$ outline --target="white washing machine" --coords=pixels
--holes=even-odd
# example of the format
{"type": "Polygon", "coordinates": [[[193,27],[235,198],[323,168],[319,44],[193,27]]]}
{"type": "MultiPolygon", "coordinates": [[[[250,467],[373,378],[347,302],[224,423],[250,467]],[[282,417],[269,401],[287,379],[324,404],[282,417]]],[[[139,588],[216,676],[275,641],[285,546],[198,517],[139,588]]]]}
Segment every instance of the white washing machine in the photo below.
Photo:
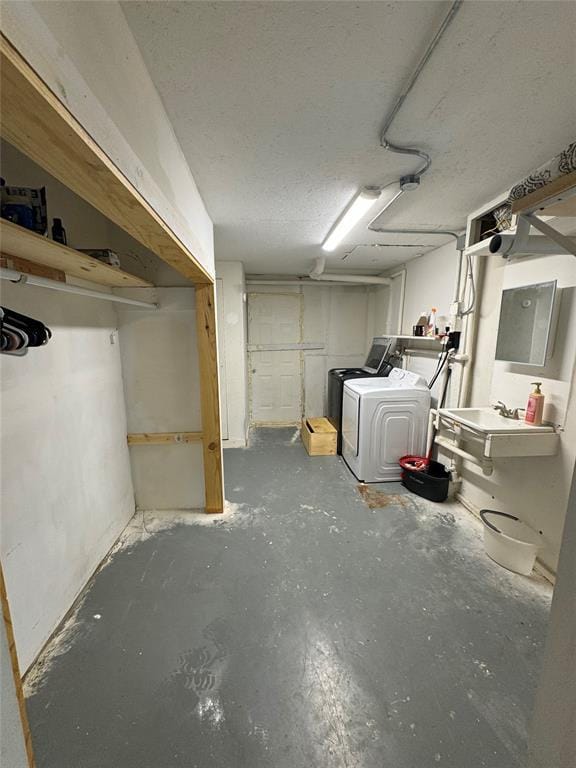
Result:
{"type": "Polygon", "coordinates": [[[398,462],[403,455],[424,455],[431,397],[426,381],[418,374],[394,367],[387,378],[353,379],[346,382],[344,387],[342,425],[343,448],[342,455],[355,476],[362,482],[384,482],[401,480],[401,471],[398,462]]]}

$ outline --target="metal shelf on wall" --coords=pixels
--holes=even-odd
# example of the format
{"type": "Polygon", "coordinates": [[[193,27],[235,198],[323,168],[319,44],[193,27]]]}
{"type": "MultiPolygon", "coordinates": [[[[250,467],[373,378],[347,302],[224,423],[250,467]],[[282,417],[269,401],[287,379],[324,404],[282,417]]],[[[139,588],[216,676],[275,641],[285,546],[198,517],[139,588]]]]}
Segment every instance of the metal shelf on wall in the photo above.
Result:
{"type": "Polygon", "coordinates": [[[442,339],[437,337],[407,335],[385,334],[390,338],[394,338],[400,340],[407,340],[419,342],[429,343],[433,343],[442,344],[442,339]]]}

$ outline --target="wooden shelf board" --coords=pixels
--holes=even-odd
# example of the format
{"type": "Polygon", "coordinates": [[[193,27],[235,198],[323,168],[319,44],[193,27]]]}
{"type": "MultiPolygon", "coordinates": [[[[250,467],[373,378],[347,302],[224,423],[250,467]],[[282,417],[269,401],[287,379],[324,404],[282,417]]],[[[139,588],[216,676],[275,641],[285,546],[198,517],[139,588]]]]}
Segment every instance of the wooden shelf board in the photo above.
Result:
{"type": "Polygon", "coordinates": [[[60,270],[71,276],[84,279],[110,287],[151,287],[152,283],[110,266],[94,258],[42,236],[7,220],[0,219],[0,246],[2,254],[8,257],[18,257],[34,263],[60,270]]]}
{"type": "Polygon", "coordinates": [[[154,445],[177,444],[183,444],[195,442],[201,442],[203,438],[203,434],[200,430],[196,432],[179,432],[157,433],[129,433],[127,436],[127,441],[129,445],[154,445]]]}
{"type": "Polygon", "coordinates": [[[576,217],[576,170],[557,178],[549,184],[543,186],[526,196],[512,203],[512,213],[517,214],[535,212],[545,215],[564,217],[576,217]]]}
{"type": "Polygon", "coordinates": [[[1,134],[8,141],[158,256],[195,284],[213,284],[213,279],[200,263],[62,103],[5,37],[0,36],[0,79],[2,102],[1,134]]]}

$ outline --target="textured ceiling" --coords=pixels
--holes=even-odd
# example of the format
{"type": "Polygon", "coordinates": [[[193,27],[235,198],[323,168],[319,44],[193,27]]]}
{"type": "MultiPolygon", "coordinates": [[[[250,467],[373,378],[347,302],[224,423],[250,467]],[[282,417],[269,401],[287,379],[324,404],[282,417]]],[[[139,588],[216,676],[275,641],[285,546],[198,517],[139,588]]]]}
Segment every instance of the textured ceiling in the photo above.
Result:
{"type": "MultiPolygon", "coordinates": [[[[379,128],[451,3],[441,2],[130,2],[122,5],[215,225],[216,259],[244,260],[248,273],[307,273],[330,227],[360,186],[390,182],[418,167],[412,159],[379,148],[379,128]]],[[[421,148],[431,155],[433,163],[417,191],[403,196],[380,218],[384,227],[464,228],[467,213],[500,193],[575,138],[576,3],[466,0],[388,132],[390,140],[421,148]]],[[[359,224],[330,259],[329,267],[381,271],[447,241],[443,238],[378,235],[368,232],[366,222],[359,224]],[[365,247],[380,243],[399,247],[365,247]]]]}

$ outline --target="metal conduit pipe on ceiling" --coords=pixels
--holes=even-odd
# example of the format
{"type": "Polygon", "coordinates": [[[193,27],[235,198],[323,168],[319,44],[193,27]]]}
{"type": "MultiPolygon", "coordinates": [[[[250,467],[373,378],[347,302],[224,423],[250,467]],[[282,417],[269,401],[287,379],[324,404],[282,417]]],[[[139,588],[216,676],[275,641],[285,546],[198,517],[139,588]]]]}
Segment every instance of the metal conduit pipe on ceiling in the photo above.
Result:
{"type": "MultiPolygon", "coordinates": [[[[455,0],[425,51],[417,66],[399,95],[391,111],[385,120],[380,132],[380,145],[385,149],[395,153],[419,157],[424,163],[415,171],[410,174],[404,175],[399,180],[399,193],[395,199],[405,192],[417,189],[422,175],[427,172],[431,165],[431,157],[423,150],[411,147],[401,146],[390,141],[387,136],[388,131],[396,116],[443,36],[453,21],[455,16],[462,6],[463,0],[455,0]]],[[[376,218],[384,212],[383,208],[376,218]]],[[[390,205],[389,201],[386,206],[390,205]]]]}
{"type": "Polygon", "coordinates": [[[421,150],[414,148],[400,146],[389,141],[387,137],[387,133],[397,114],[416,83],[420,75],[446,31],[449,27],[463,4],[463,0],[455,0],[448,11],[436,33],[426,49],[416,68],[398,97],[393,108],[385,120],[380,133],[380,144],[385,149],[396,153],[416,156],[424,160],[424,165],[412,174],[419,177],[427,171],[432,163],[429,155],[421,150]]]}
{"type": "Polygon", "coordinates": [[[424,234],[446,236],[453,238],[456,242],[456,247],[459,254],[457,274],[453,302],[459,301],[460,293],[460,285],[463,259],[464,235],[450,230],[441,229],[389,228],[380,228],[372,227],[373,222],[379,217],[374,217],[367,227],[372,231],[380,233],[399,234],[424,234]]]}
{"type": "MultiPolygon", "coordinates": [[[[383,148],[392,152],[420,157],[425,163],[413,174],[418,180],[429,168],[432,160],[428,154],[415,148],[404,147],[391,143],[387,137],[387,133],[395,118],[407,97],[412,90],[420,75],[446,31],[453,21],[464,0],[455,0],[425,51],[417,66],[398,97],[394,106],[384,122],[380,134],[380,143],[383,148]]],[[[382,233],[447,235],[456,240],[459,253],[459,258],[454,297],[454,301],[458,301],[461,276],[463,255],[462,257],[463,244],[458,242],[460,237],[457,233],[449,230],[431,230],[427,229],[413,230],[408,228],[394,229],[385,229],[372,226],[382,212],[378,213],[369,223],[368,228],[372,231],[382,233]]],[[[405,269],[404,271],[402,288],[405,293],[405,269]]],[[[402,295],[401,300],[402,306],[404,297],[402,295]]]]}

